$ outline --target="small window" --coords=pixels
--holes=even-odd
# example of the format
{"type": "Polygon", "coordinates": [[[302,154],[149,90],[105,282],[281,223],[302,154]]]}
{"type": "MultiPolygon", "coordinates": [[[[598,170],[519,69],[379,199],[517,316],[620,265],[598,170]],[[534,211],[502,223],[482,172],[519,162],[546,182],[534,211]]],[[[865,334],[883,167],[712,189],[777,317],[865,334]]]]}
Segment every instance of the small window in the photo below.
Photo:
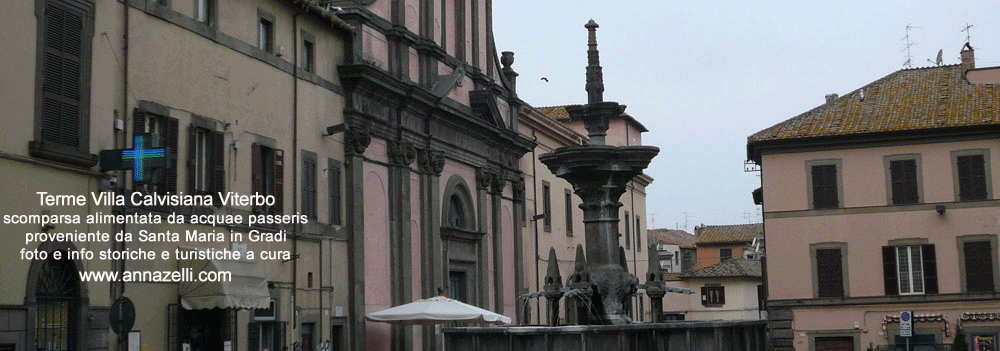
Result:
{"type": "Polygon", "coordinates": [[[313,288],[313,272],[307,272],[307,288],[313,288]]]}
{"type": "Polygon", "coordinates": [[[565,189],[564,192],[565,216],[566,234],[568,236],[573,236],[573,217],[572,194],[569,189],[565,189]]]}
{"type": "Polygon", "coordinates": [[[843,264],[841,248],[833,248],[831,249],[817,249],[815,252],[817,280],[817,294],[819,298],[840,297],[844,297],[843,264]]]}
{"type": "Polygon", "coordinates": [[[922,245],[888,246],[883,247],[883,267],[885,282],[885,291],[886,295],[938,294],[937,272],[935,246],[930,244],[922,245]]]}
{"type": "Polygon", "coordinates": [[[329,192],[330,196],[329,203],[329,216],[331,224],[336,225],[342,225],[341,186],[341,165],[332,158],[328,160],[328,170],[329,192]]]}
{"type": "Polygon", "coordinates": [[[310,35],[307,33],[303,33],[303,41],[302,43],[303,47],[301,67],[307,72],[316,73],[315,60],[315,40],[312,35],[310,35]]]}
{"type": "Polygon", "coordinates": [[[725,291],[724,286],[718,285],[712,285],[710,286],[703,286],[701,289],[701,299],[704,306],[716,307],[721,306],[725,304],[725,291]]]}
{"type": "Polygon", "coordinates": [[[259,144],[254,144],[252,150],[251,170],[253,179],[252,188],[253,193],[265,196],[274,196],[274,205],[270,206],[262,205],[254,207],[254,211],[260,213],[275,214],[279,214],[283,213],[283,178],[284,174],[283,159],[283,151],[259,144]]]}
{"type": "Polygon", "coordinates": [[[733,249],[731,248],[723,248],[719,249],[719,254],[720,262],[724,262],[729,260],[732,259],[733,255],[733,249]]]}
{"type": "Polygon", "coordinates": [[[632,239],[630,227],[630,215],[628,211],[624,211],[624,223],[625,227],[624,229],[625,241],[625,249],[627,250],[631,249],[631,241],[632,239]]]}
{"type": "Polygon", "coordinates": [[[543,220],[544,228],[543,228],[545,232],[551,232],[552,217],[551,204],[551,188],[549,182],[543,181],[543,212],[545,216],[543,220]]]}
{"type": "Polygon", "coordinates": [[[956,157],[956,165],[958,176],[959,201],[971,201],[984,200],[988,199],[988,192],[985,161],[984,155],[980,154],[974,155],[964,155],[956,157]]]}
{"type": "Polygon", "coordinates": [[[303,214],[314,221],[317,217],[317,201],[316,162],[314,153],[303,152],[303,172],[302,177],[303,181],[302,186],[302,200],[301,208],[303,214]]]}
{"type": "Polygon", "coordinates": [[[896,205],[911,204],[915,204],[920,202],[918,190],[918,172],[917,161],[914,159],[907,159],[903,160],[896,160],[890,161],[890,175],[891,185],[892,203],[896,205]]]}
{"type": "Polygon", "coordinates": [[[996,254],[992,247],[991,241],[967,241],[963,243],[964,257],[965,279],[967,292],[974,293],[993,292],[995,288],[993,269],[993,258],[996,254]]]}
{"type": "Polygon", "coordinates": [[[642,235],[643,231],[642,231],[640,226],[641,222],[641,216],[635,214],[635,237],[636,241],[635,248],[636,246],[636,251],[641,252],[642,250],[642,235]]]}
{"type": "Polygon", "coordinates": [[[827,164],[823,165],[814,165],[811,167],[812,193],[813,198],[812,204],[814,209],[828,209],[840,207],[837,176],[837,166],[834,164],[827,164]]]}
{"type": "Polygon", "coordinates": [[[258,25],[259,37],[258,48],[269,53],[274,53],[274,28],[275,16],[261,9],[258,9],[258,25]]]}
{"type": "Polygon", "coordinates": [[[193,127],[191,134],[191,156],[192,178],[191,193],[200,194],[207,194],[211,192],[210,183],[211,177],[211,156],[212,144],[210,131],[206,129],[193,127]]]}

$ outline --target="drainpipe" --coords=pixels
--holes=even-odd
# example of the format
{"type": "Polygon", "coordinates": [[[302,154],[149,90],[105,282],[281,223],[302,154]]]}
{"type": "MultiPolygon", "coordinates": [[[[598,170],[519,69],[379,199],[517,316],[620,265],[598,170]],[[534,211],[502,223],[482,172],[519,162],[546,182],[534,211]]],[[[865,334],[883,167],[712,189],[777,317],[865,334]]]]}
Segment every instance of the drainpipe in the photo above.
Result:
{"type": "MultiPolygon", "coordinates": [[[[533,218],[537,213],[537,199],[538,195],[537,188],[538,182],[536,168],[537,158],[536,154],[537,144],[537,137],[534,128],[532,131],[532,136],[536,146],[532,150],[532,168],[533,190],[533,218]]],[[[540,291],[539,278],[539,239],[537,219],[532,219],[534,234],[534,256],[533,256],[535,272],[535,277],[534,281],[535,285],[535,291],[540,291]]],[[[540,305],[536,302],[536,316],[537,324],[541,325],[540,318],[540,305]]]]}
{"type": "MultiPolygon", "coordinates": [[[[632,252],[633,256],[633,274],[638,276],[637,271],[638,264],[637,259],[637,253],[640,249],[641,241],[640,225],[637,221],[632,231],[636,239],[632,252]]],[[[636,218],[636,213],[634,209],[635,189],[635,182],[634,179],[629,182],[630,186],[630,207],[633,218],[636,218]]],[[[626,139],[625,137],[626,146],[630,146],[630,135],[629,133],[630,127],[627,120],[623,119],[625,123],[626,139]]],[[[638,312],[637,306],[639,301],[636,301],[639,299],[633,299],[634,303],[631,307],[640,321],[642,320],[642,316],[638,312]]],[[[630,225],[628,222],[626,226],[630,225]]]]}
{"type": "MultiPolygon", "coordinates": [[[[301,12],[296,12],[293,16],[293,53],[292,57],[293,73],[293,138],[292,153],[293,187],[292,191],[293,197],[292,209],[294,207],[296,215],[299,211],[298,194],[298,174],[297,170],[298,160],[298,96],[297,92],[298,80],[298,53],[297,46],[299,38],[298,31],[297,19],[301,12]]],[[[298,269],[298,237],[301,231],[301,224],[297,223],[293,225],[293,252],[292,256],[293,260],[293,280],[292,299],[293,303],[292,320],[293,340],[295,340],[294,334],[294,330],[297,330],[297,315],[298,311],[297,306],[298,277],[297,273],[298,269]]]]}

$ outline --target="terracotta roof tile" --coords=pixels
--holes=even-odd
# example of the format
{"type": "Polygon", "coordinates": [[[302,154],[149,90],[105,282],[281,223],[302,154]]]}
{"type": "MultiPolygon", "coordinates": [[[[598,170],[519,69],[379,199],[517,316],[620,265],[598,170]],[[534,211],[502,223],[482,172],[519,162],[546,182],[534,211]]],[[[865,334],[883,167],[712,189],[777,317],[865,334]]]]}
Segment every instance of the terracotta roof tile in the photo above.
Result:
{"type": "Polygon", "coordinates": [[[745,243],[749,243],[763,231],[763,227],[761,223],[755,224],[727,225],[705,226],[696,227],[695,230],[697,238],[697,244],[745,243]]]}
{"type": "Polygon", "coordinates": [[[759,260],[737,259],[730,259],[730,260],[696,270],[681,274],[680,278],[710,278],[733,277],[753,277],[758,278],[762,277],[761,268],[761,263],[759,260]]]}
{"type": "Polygon", "coordinates": [[[885,132],[911,131],[940,128],[1000,125],[1000,90],[997,84],[982,85],[969,83],[963,76],[963,68],[959,65],[899,70],[865,86],[804,113],[751,135],[748,142],[885,132]]]}
{"type": "MultiPolygon", "coordinates": [[[[558,106],[536,107],[537,110],[553,119],[561,121],[567,121],[572,119],[566,110],[567,104],[558,106]]],[[[622,112],[621,117],[633,123],[643,132],[648,132],[648,129],[643,124],[627,113],[622,112]]]]}
{"type": "Polygon", "coordinates": [[[648,230],[648,237],[652,240],[661,242],[667,244],[677,245],[683,248],[694,248],[697,240],[696,236],[683,230],[657,229],[648,230]]]}

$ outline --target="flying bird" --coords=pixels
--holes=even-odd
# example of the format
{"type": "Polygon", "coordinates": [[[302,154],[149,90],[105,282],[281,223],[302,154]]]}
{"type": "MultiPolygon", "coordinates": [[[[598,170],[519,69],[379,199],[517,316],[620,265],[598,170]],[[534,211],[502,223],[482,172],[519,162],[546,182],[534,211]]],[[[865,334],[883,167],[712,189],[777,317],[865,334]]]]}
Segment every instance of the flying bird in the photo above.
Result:
{"type": "Polygon", "coordinates": [[[540,80],[542,80],[546,82],[549,82],[549,79],[545,77],[541,77],[540,80]]]}

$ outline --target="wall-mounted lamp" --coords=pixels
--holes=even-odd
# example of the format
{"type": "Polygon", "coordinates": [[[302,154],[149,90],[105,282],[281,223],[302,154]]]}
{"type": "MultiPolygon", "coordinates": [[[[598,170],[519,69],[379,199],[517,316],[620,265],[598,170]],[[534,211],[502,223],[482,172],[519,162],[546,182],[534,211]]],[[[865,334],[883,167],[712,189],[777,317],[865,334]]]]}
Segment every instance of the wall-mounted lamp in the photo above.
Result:
{"type": "Polygon", "coordinates": [[[546,215],[545,213],[541,213],[541,214],[534,215],[531,220],[533,221],[537,221],[546,217],[546,215]]]}
{"type": "Polygon", "coordinates": [[[347,131],[350,129],[349,125],[345,123],[341,123],[336,125],[330,126],[326,128],[326,132],[322,135],[323,137],[328,136],[347,131]]]}
{"type": "Polygon", "coordinates": [[[945,205],[940,204],[935,206],[935,208],[939,215],[943,215],[946,211],[946,209],[945,205]]]}

